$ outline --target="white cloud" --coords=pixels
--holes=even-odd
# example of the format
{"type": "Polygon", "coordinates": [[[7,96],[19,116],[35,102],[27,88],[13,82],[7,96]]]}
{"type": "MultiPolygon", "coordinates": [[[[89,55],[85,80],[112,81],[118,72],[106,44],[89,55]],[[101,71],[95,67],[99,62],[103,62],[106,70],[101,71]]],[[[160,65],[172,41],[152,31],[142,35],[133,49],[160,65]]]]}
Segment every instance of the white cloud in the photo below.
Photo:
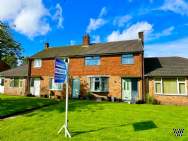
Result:
{"type": "Polygon", "coordinates": [[[94,19],[95,18],[90,18],[90,21],[88,26],[87,27],[86,32],[89,33],[92,31],[93,31],[101,27],[107,23],[107,21],[102,18],[103,16],[107,14],[106,6],[105,8],[104,6],[101,10],[99,15],[98,18],[94,19]]]}
{"type": "Polygon", "coordinates": [[[183,15],[187,15],[188,17],[188,3],[184,0],[165,0],[164,4],[159,8],[162,10],[167,11],[171,11],[175,13],[183,15]]]}
{"type": "Polygon", "coordinates": [[[151,44],[146,44],[145,47],[145,56],[151,56],[149,57],[154,56],[177,56],[188,57],[187,51],[188,49],[188,37],[185,38],[176,40],[168,42],[163,43],[151,44]]]}
{"type": "Polygon", "coordinates": [[[53,17],[54,20],[57,20],[58,24],[57,25],[58,28],[63,28],[63,21],[64,19],[62,13],[62,8],[60,4],[58,4],[60,3],[56,4],[56,12],[54,16],[53,17]]]}
{"type": "Polygon", "coordinates": [[[128,28],[123,30],[122,32],[118,31],[114,31],[107,37],[107,41],[109,42],[112,41],[116,41],[125,40],[134,39],[138,38],[138,32],[143,31],[145,31],[145,35],[148,36],[146,35],[152,31],[152,25],[150,23],[146,22],[139,22],[135,24],[134,24],[128,28]]]}
{"type": "Polygon", "coordinates": [[[93,42],[95,43],[99,43],[100,41],[100,37],[101,36],[97,35],[92,37],[94,38],[93,42]]]}
{"type": "Polygon", "coordinates": [[[75,40],[71,40],[70,43],[70,45],[75,45],[76,41],[75,40]]]}
{"type": "Polygon", "coordinates": [[[120,27],[124,26],[125,24],[126,23],[133,18],[131,17],[133,16],[128,15],[124,15],[124,16],[115,17],[114,21],[113,19],[113,24],[116,25],[118,25],[120,27]]]}
{"type": "Polygon", "coordinates": [[[102,17],[106,15],[107,13],[107,8],[105,7],[103,7],[100,12],[99,17],[102,17]]]}
{"type": "Polygon", "coordinates": [[[0,0],[0,19],[3,21],[8,21],[9,23],[14,25],[14,29],[19,32],[31,38],[35,36],[41,35],[45,35],[46,33],[50,31],[50,26],[45,19],[46,16],[49,16],[49,13],[42,2],[42,0],[13,0],[15,1],[9,0],[0,0]]]}
{"type": "Polygon", "coordinates": [[[175,28],[176,27],[173,26],[169,27],[165,29],[160,32],[154,34],[154,33],[149,35],[148,39],[150,40],[162,37],[171,35],[173,32],[175,28]]]}
{"type": "Polygon", "coordinates": [[[91,18],[90,21],[90,22],[87,28],[87,33],[91,33],[90,32],[95,30],[99,28],[105,24],[107,22],[105,20],[101,18],[95,19],[91,18]]]}

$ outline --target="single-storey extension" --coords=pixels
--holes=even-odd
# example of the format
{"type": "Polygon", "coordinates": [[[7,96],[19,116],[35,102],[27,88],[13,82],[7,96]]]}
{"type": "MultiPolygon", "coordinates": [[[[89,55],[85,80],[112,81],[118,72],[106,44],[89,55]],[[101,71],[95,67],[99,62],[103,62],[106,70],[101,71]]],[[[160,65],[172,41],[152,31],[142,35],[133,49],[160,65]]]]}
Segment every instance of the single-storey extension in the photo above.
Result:
{"type": "Polygon", "coordinates": [[[1,90],[0,93],[3,93],[11,95],[26,95],[26,89],[28,73],[28,65],[24,65],[11,69],[1,72],[0,73],[1,90]]]}
{"type": "Polygon", "coordinates": [[[188,104],[188,60],[187,58],[177,57],[154,57],[152,58],[145,58],[145,67],[146,93],[150,95],[149,96],[153,97],[158,101],[163,104],[174,104],[183,105],[188,104]]]}

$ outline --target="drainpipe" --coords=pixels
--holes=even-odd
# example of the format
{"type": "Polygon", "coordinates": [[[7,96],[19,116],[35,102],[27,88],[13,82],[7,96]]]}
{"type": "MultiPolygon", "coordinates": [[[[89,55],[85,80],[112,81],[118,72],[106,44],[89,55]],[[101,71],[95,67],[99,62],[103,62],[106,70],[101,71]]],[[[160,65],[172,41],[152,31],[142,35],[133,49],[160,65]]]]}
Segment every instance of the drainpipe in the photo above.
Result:
{"type": "Polygon", "coordinates": [[[141,52],[142,62],[142,74],[141,78],[142,82],[142,100],[145,101],[145,84],[144,80],[145,82],[144,75],[144,31],[140,31],[142,32],[138,32],[138,36],[141,42],[143,49],[142,54],[141,52]]]}

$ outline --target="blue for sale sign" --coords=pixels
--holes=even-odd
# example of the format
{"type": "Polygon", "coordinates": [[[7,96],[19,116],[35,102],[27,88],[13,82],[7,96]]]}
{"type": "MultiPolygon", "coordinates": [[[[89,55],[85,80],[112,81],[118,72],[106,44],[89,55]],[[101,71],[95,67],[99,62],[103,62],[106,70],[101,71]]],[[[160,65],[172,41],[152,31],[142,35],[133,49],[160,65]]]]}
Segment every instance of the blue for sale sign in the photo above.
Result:
{"type": "Polygon", "coordinates": [[[64,83],[66,79],[67,73],[67,69],[66,64],[62,59],[56,58],[55,63],[55,70],[54,79],[55,83],[64,83]]]}

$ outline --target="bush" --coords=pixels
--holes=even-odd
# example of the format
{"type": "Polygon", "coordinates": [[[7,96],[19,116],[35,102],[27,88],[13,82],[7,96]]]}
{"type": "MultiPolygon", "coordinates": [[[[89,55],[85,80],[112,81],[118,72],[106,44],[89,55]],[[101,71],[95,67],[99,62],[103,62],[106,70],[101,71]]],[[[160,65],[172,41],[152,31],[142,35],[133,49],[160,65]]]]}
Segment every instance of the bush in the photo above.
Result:
{"type": "Polygon", "coordinates": [[[28,96],[26,97],[36,97],[30,93],[26,95],[28,96]]]}
{"type": "Polygon", "coordinates": [[[92,99],[93,97],[92,92],[87,92],[86,96],[87,96],[88,99],[92,99]]]}
{"type": "Polygon", "coordinates": [[[147,97],[146,102],[147,104],[151,104],[158,105],[160,104],[160,101],[159,101],[152,96],[151,97],[148,93],[146,99],[147,97]]]}

